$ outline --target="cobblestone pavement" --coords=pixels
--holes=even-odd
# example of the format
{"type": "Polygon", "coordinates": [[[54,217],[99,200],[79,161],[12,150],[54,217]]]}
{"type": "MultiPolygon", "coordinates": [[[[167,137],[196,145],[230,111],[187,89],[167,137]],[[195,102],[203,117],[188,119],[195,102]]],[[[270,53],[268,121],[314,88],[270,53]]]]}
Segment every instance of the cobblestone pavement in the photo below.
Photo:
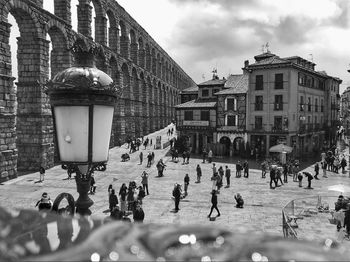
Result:
{"type": "MultiPolygon", "coordinates": [[[[144,150],[144,146],[140,147],[144,154],[143,164],[139,166],[139,152],[131,153],[131,160],[127,162],[121,162],[121,154],[128,151],[125,144],[121,147],[111,149],[107,170],[103,172],[96,172],[95,176],[97,187],[96,194],[91,196],[94,203],[91,209],[95,218],[103,218],[109,216],[108,210],[108,198],[107,187],[111,183],[118,193],[121,184],[134,180],[139,184],[141,180],[141,174],[144,169],[150,174],[149,181],[149,187],[150,195],[145,197],[143,204],[145,215],[145,222],[152,222],[164,224],[171,224],[175,223],[184,224],[198,223],[203,225],[208,224],[214,224],[235,231],[242,231],[251,230],[259,232],[266,232],[282,236],[282,220],[281,211],[284,206],[293,199],[317,196],[319,194],[337,198],[338,192],[327,191],[327,186],[343,183],[350,186],[350,179],[348,174],[339,174],[329,173],[327,179],[320,176],[320,180],[312,180],[312,190],[305,189],[306,181],[301,189],[290,177],[288,183],[275,189],[269,189],[269,178],[262,179],[260,170],[250,170],[249,178],[235,178],[234,165],[228,164],[232,171],[231,182],[231,188],[222,188],[218,198],[218,206],[222,215],[211,222],[207,217],[211,206],[210,202],[212,181],[210,181],[212,164],[207,163],[203,164],[201,159],[190,159],[190,164],[182,165],[181,161],[177,163],[171,162],[171,158],[165,155],[169,149],[154,150],[156,162],[162,157],[167,166],[164,172],[164,177],[158,178],[155,164],[150,168],[146,168],[147,161],[146,156],[151,149],[144,150]],[[175,202],[171,199],[174,182],[183,183],[183,178],[187,172],[191,178],[187,197],[180,202],[180,210],[177,214],[173,212],[175,202]],[[235,208],[234,194],[239,193],[244,197],[245,205],[243,209],[235,208]],[[196,177],[196,167],[199,163],[203,174],[201,183],[195,183],[196,177]]],[[[48,192],[53,200],[60,192],[69,192],[77,199],[76,185],[74,179],[67,181],[67,174],[59,165],[46,171],[46,177],[44,183],[38,183],[39,173],[32,173],[4,183],[0,186],[0,193],[1,205],[6,207],[35,209],[34,205],[43,192],[48,192]]],[[[334,225],[330,225],[326,218],[322,222],[315,216],[303,219],[298,229],[298,235],[318,241],[329,237],[336,238],[336,230],[334,225]]],[[[166,135],[167,128],[149,135],[155,145],[155,136],[162,134],[162,143],[171,138],[166,135]]],[[[217,166],[225,168],[226,163],[215,162],[217,166]]],[[[305,169],[313,172],[312,166],[305,169]]],[[[335,203],[329,203],[332,209],[335,203]]]]}

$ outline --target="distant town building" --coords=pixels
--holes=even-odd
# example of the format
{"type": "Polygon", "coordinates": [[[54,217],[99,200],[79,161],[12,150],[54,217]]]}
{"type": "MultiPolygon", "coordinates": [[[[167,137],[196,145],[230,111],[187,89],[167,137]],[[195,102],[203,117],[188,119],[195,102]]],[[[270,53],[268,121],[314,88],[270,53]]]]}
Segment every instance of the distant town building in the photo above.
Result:
{"type": "Polygon", "coordinates": [[[331,146],[335,143],[337,131],[340,125],[339,118],[340,103],[339,86],[342,82],[340,78],[329,76],[325,71],[315,71],[315,63],[297,56],[282,58],[268,51],[255,57],[255,62],[250,65],[248,60],[244,62],[243,74],[231,75],[226,79],[219,79],[215,73],[212,79],[198,85],[197,99],[195,95],[195,87],[186,89],[181,92],[181,101],[185,102],[176,106],[176,112],[179,134],[187,137],[193,152],[199,153],[202,148],[211,149],[218,155],[248,154],[255,157],[268,155],[270,147],[281,143],[294,147],[293,156],[298,157],[318,153],[322,150],[331,146]],[[195,98],[189,102],[189,98],[195,98]]]}
{"type": "Polygon", "coordinates": [[[196,100],[198,97],[198,86],[196,85],[188,88],[184,89],[180,92],[180,96],[181,104],[192,100],[196,100]]]}
{"type": "Polygon", "coordinates": [[[340,111],[340,118],[342,122],[342,124],[345,129],[345,134],[348,136],[350,136],[350,87],[347,87],[345,91],[343,92],[341,96],[340,111]]]}
{"type": "Polygon", "coordinates": [[[248,117],[247,122],[248,139],[251,143],[252,147],[256,148],[258,153],[266,156],[270,147],[280,143],[284,143],[293,147],[296,155],[300,156],[318,152],[324,147],[329,147],[334,141],[337,127],[339,96],[339,86],[342,81],[338,78],[327,75],[324,71],[320,72],[315,70],[315,63],[297,56],[281,58],[274,54],[267,52],[254,57],[255,63],[245,66],[249,73],[248,103],[247,110],[248,117]]]}

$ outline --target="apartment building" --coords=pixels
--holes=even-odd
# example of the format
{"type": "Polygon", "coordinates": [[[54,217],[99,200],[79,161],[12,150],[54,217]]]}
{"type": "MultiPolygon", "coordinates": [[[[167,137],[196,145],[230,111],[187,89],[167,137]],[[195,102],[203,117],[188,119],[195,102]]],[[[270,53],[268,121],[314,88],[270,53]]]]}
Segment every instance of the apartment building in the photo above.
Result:
{"type": "Polygon", "coordinates": [[[342,81],[338,78],[327,75],[324,71],[320,72],[315,70],[315,63],[297,56],[282,58],[272,53],[268,52],[256,56],[253,64],[246,64],[245,68],[249,73],[249,86],[247,94],[247,125],[248,139],[256,152],[262,155],[267,155],[269,148],[279,143],[284,143],[293,147],[295,156],[309,155],[311,153],[317,154],[324,146],[328,146],[333,142],[335,135],[333,126],[339,117],[339,86],[342,81]]]}

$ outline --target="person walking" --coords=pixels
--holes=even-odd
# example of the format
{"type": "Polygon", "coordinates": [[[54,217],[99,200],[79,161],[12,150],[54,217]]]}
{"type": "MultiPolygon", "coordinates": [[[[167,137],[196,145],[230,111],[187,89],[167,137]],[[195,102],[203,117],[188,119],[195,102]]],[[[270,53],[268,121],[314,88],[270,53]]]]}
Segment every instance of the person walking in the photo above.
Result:
{"type": "Polygon", "coordinates": [[[249,165],[247,160],[245,160],[244,164],[243,162],[244,177],[247,178],[249,177],[249,165]]]}
{"type": "Polygon", "coordinates": [[[347,166],[347,162],[345,158],[346,157],[343,157],[340,164],[342,169],[342,172],[344,175],[345,171],[345,167],[347,166]]]}
{"type": "Polygon", "coordinates": [[[213,176],[217,171],[215,163],[213,163],[212,170],[213,176]]]}
{"type": "Polygon", "coordinates": [[[90,186],[90,194],[95,194],[96,190],[95,182],[94,175],[91,175],[90,186]]]}
{"type": "Polygon", "coordinates": [[[321,162],[322,172],[323,170],[323,176],[321,177],[327,178],[327,162],[325,161],[323,162],[321,162]]]}
{"type": "Polygon", "coordinates": [[[284,183],[288,183],[288,164],[283,164],[283,177],[284,177],[283,181],[284,183]]]}
{"type": "Polygon", "coordinates": [[[175,202],[175,212],[177,212],[181,209],[179,209],[179,205],[181,197],[181,185],[180,185],[176,183],[174,186],[173,193],[172,192],[175,202]]]}
{"type": "Polygon", "coordinates": [[[39,170],[40,176],[39,182],[43,182],[45,178],[45,171],[44,167],[40,166],[39,170]]]}
{"type": "Polygon", "coordinates": [[[164,175],[163,172],[166,166],[163,162],[163,161],[164,160],[160,159],[157,164],[156,166],[158,171],[158,176],[161,177],[164,175]]]}
{"type": "Polygon", "coordinates": [[[125,214],[126,208],[126,201],[127,191],[127,187],[125,183],[123,183],[119,191],[120,201],[120,211],[124,214],[125,214]]]}
{"type": "Polygon", "coordinates": [[[140,165],[142,165],[143,159],[143,153],[141,150],[139,155],[140,165]]]}
{"type": "Polygon", "coordinates": [[[240,178],[241,177],[241,173],[242,167],[240,160],[239,159],[236,165],[236,177],[240,178]]]}
{"type": "Polygon", "coordinates": [[[149,195],[148,182],[148,176],[149,176],[147,172],[145,171],[144,170],[141,176],[142,179],[141,182],[143,188],[147,194],[148,195],[149,195]]]}
{"type": "Polygon", "coordinates": [[[112,192],[113,188],[112,184],[111,183],[108,187],[108,196],[110,196],[112,192]]]}
{"type": "Polygon", "coordinates": [[[150,151],[147,156],[147,167],[151,167],[152,163],[152,155],[150,151]]]}
{"type": "Polygon", "coordinates": [[[319,165],[317,161],[314,167],[315,174],[314,177],[316,180],[319,180],[318,176],[319,174],[319,165]]]}
{"type": "Polygon", "coordinates": [[[208,154],[204,146],[202,152],[203,163],[205,163],[207,155],[208,154]]]}
{"type": "Polygon", "coordinates": [[[276,186],[277,188],[276,172],[276,168],[278,168],[274,165],[271,166],[270,175],[270,189],[275,189],[276,186]],[[274,181],[275,187],[272,186],[272,184],[274,181]]]}
{"type": "Polygon", "coordinates": [[[231,171],[229,167],[227,165],[225,168],[225,173],[226,181],[227,183],[226,188],[230,187],[230,181],[231,171]]]}
{"type": "Polygon", "coordinates": [[[196,169],[197,175],[197,179],[196,183],[200,183],[201,181],[202,172],[201,169],[200,165],[198,164],[196,169]]]}
{"type": "Polygon", "coordinates": [[[277,186],[279,186],[281,185],[278,185],[278,181],[280,181],[282,186],[283,184],[282,179],[282,175],[283,169],[282,167],[278,167],[276,171],[276,176],[277,186]]]}
{"type": "Polygon", "coordinates": [[[208,153],[208,160],[210,164],[212,162],[213,154],[212,150],[210,149],[208,153]]]}
{"type": "Polygon", "coordinates": [[[143,199],[146,195],[145,192],[145,191],[142,186],[139,186],[138,188],[138,192],[137,199],[139,204],[142,205],[143,199]]]}
{"type": "Polygon", "coordinates": [[[184,196],[186,197],[188,195],[187,190],[188,192],[188,187],[190,180],[190,178],[188,174],[186,174],[184,178],[184,196]]]}
{"type": "Polygon", "coordinates": [[[264,160],[261,164],[262,176],[262,178],[266,178],[267,164],[266,160],[265,162],[264,160]]]}
{"type": "Polygon", "coordinates": [[[186,164],[186,158],[187,154],[186,153],[188,152],[184,151],[183,151],[182,155],[183,161],[182,165],[186,164]]]}
{"type": "Polygon", "coordinates": [[[112,211],[118,204],[118,199],[116,195],[115,194],[115,190],[113,189],[112,188],[111,193],[109,197],[109,209],[111,213],[112,211]]]}
{"type": "Polygon", "coordinates": [[[190,151],[189,149],[186,153],[186,164],[189,164],[190,155],[190,151]]]}
{"type": "Polygon", "coordinates": [[[217,194],[216,190],[212,190],[211,204],[212,204],[210,212],[208,216],[208,218],[210,218],[212,213],[215,208],[217,212],[218,213],[217,216],[218,217],[221,215],[219,210],[217,206],[218,202],[217,194]]]}

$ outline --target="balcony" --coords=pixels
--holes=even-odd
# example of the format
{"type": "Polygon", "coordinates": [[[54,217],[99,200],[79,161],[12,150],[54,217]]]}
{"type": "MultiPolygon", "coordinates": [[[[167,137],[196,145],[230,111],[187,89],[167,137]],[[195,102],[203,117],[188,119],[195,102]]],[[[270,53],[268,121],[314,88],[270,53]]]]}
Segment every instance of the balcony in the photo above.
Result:
{"type": "Polygon", "coordinates": [[[244,132],[245,130],[244,128],[240,128],[237,126],[219,126],[218,128],[217,126],[217,131],[240,131],[244,132]]]}
{"type": "Polygon", "coordinates": [[[209,121],[192,120],[191,120],[183,120],[183,121],[182,125],[185,126],[198,126],[205,127],[209,126],[209,121]]]}
{"type": "Polygon", "coordinates": [[[289,131],[287,127],[283,127],[280,125],[276,125],[278,126],[272,126],[271,128],[271,132],[274,133],[288,133],[289,131]]]}

